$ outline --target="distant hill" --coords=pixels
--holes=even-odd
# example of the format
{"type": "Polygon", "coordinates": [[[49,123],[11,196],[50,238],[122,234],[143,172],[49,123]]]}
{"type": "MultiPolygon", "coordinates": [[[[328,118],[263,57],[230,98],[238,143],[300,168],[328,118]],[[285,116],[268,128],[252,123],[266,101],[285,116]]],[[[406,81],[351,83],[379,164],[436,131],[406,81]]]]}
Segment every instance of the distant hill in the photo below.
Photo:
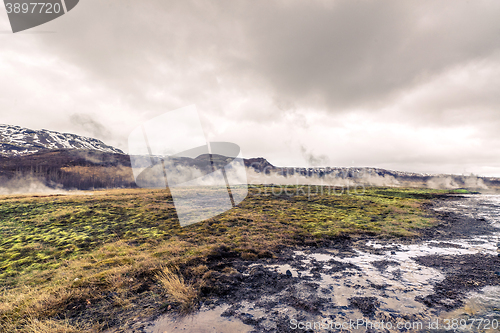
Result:
{"type": "MultiPolygon", "coordinates": [[[[16,126],[0,125],[0,188],[6,186],[11,180],[28,179],[35,179],[47,186],[67,189],[128,188],[137,187],[132,173],[130,156],[117,149],[98,140],[67,133],[60,133],[46,130],[36,131],[16,126]]],[[[333,185],[358,184],[384,186],[426,187],[439,188],[465,188],[477,190],[500,190],[500,178],[457,175],[438,175],[397,171],[368,167],[278,167],[273,165],[263,157],[254,158],[244,159],[244,163],[247,168],[248,181],[252,184],[316,184],[333,185]]],[[[186,167],[204,169],[205,173],[212,172],[206,168],[222,168],[229,159],[221,155],[201,155],[194,159],[184,157],[175,159],[178,164],[186,167]],[[211,163],[206,164],[210,156],[211,163]]]]}
{"type": "Polygon", "coordinates": [[[46,151],[62,149],[70,149],[93,150],[109,153],[119,153],[124,154],[121,150],[105,144],[101,141],[96,139],[68,133],[61,133],[44,129],[40,130],[33,130],[17,126],[5,125],[0,124],[0,155],[9,156],[18,156],[31,154],[46,151]]]}
{"type": "Polygon", "coordinates": [[[34,154],[9,156],[0,154],[0,187],[9,187],[8,183],[18,184],[22,180],[30,181],[35,180],[42,183],[46,186],[54,188],[75,189],[86,190],[100,188],[127,188],[136,187],[130,166],[130,159],[128,155],[120,153],[112,153],[95,150],[71,149],[61,149],[57,150],[43,150],[34,154]]]}
{"type": "MultiPolygon", "coordinates": [[[[131,167],[130,157],[125,154],[104,152],[96,150],[69,149],[45,150],[34,154],[14,156],[0,156],[0,188],[10,180],[22,178],[36,179],[50,187],[61,187],[65,189],[76,189],[85,190],[103,188],[132,188],[136,186],[131,167]]],[[[261,158],[244,159],[249,182],[253,184],[284,184],[287,180],[291,184],[296,184],[296,176],[299,184],[305,183],[320,184],[339,184],[354,183],[368,185],[445,188],[467,188],[481,191],[488,189],[495,190],[500,188],[500,179],[488,177],[475,177],[459,175],[435,175],[394,171],[376,168],[342,167],[312,168],[290,168],[274,166],[265,159],[261,158]]],[[[179,164],[189,167],[204,168],[207,164],[202,162],[208,156],[200,156],[194,159],[186,158],[178,159],[179,164]]],[[[226,158],[215,154],[212,158],[215,167],[220,168],[225,164],[226,158]]]]}

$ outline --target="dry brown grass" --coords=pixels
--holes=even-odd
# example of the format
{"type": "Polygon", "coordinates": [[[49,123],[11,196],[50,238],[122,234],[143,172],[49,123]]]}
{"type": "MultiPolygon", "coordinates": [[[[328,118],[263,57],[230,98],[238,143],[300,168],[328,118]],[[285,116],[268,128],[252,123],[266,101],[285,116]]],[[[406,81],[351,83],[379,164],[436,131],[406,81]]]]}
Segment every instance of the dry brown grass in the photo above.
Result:
{"type": "Polygon", "coordinates": [[[20,284],[14,288],[0,289],[0,332],[18,333],[23,332],[57,333],[61,332],[100,332],[105,324],[95,325],[87,320],[80,325],[72,326],[73,322],[52,319],[69,309],[68,304],[86,303],[89,307],[97,305],[96,294],[113,292],[114,296],[109,302],[119,311],[129,309],[133,307],[130,290],[134,285],[141,284],[137,276],[153,276],[161,267],[162,261],[139,249],[128,246],[122,241],[109,244],[105,245],[91,254],[80,259],[71,260],[50,274],[50,280],[41,278],[46,275],[41,272],[31,274],[31,281],[40,280],[39,284],[33,285],[32,283],[20,284]]]}
{"type": "Polygon", "coordinates": [[[82,332],[82,328],[80,327],[69,324],[67,321],[43,320],[39,320],[35,318],[28,319],[25,327],[29,332],[38,333],[78,333],[82,332]]]}
{"type": "Polygon", "coordinates": [[[79,333],[100,332],[103,328],[101,324],[88,325],[72,324],[67,320],[42,319],[38,319],[36,314],[26,314],[26,318],[22,318],[23,329],[18,331],[19,322],[11,321],[5,322],[0,328],[2,332],[19,332],[42,333],[79,333]]]}
{"type": "Polygon", "coordinates": [[[156,276],[157,280],[163,287],[168,296],[172,301],[180,304],[181,311],[185,313],[190,311],[194,309],[196,304],[197,299],[199,294],[198,290],[193,286],[185,282],[183,277],[179,274],[177,269],[172,269],[168,267],[164,267],[156,276]]]}

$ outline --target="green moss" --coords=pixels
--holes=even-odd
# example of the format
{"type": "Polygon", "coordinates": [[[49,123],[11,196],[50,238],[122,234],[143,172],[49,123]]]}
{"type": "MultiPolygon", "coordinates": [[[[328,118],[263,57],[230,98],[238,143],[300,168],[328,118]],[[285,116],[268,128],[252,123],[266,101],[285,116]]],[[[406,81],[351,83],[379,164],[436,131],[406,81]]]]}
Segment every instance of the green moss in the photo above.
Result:
{"type": "Polygon", "coordinates": [[[456,190],[451,190],[450,193],[457,194],[479,194],[479,192],[475,191],[470,191],[466,189],[454,189],[456,190]]]}

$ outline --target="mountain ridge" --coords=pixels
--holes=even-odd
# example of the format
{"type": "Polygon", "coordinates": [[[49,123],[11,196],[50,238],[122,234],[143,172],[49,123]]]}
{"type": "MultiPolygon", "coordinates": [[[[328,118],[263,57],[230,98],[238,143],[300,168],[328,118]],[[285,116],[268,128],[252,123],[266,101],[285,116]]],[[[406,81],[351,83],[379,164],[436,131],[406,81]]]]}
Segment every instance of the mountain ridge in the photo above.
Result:
{"type": "MultiPolygon", "coordinates": [[[[96,188],[136,187],[132,172],[130,156],[119,149],[106,145],[102,141],[69,133],[63,133],[47,130],[36,131],[16,126],[0,125],[0,179],[4,182],[10,179],[28,176],[43,180],[45,184],[59,184],[65,188],[87,189],[96,188]]],[[[263,157],[243,159],[249,176],[263,183],[281,183],[287,180],[294,181],[294,177],[300,177],[300,181],[307,183],[314,179],[320,182],[341,182],[345,180],[370,184],[403,186],[434,187],[500,188],[500,179],[495,177],[481,177],[460,175],[420,173],[400,171],[371,167],[276,167],[263,157]]],[[[199,167],[198,159],[185,158],[178,162],[186,167],[199,167]]],[[[211,158],[215,164],[225,165],[227,159],[213,154],[211,158]]]]}
{"type": "Polygon", "coordinates": [[[114,153],[125,154],[119,149],[106,144],[100,140],[93,138],[70,133],[62,133],[45,129],[39,130],[34,130],[14,125],[0,124],[0,155],[7,156],[21,156],[46,151],[62,149],[96,150],[107,153],[114,153]]]}

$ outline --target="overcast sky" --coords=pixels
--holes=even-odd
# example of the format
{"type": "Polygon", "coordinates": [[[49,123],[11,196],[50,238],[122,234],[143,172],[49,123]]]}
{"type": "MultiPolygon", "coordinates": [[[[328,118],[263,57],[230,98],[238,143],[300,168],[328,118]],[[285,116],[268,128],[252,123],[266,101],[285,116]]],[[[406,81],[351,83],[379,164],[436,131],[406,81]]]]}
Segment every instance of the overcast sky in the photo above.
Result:
{"type": "Polygon", "coordinates": [[[6,11],[0,6],[0,123],[66,132],[95,137],[127,152],[127,136],[139,124],[166,112],[196,103],[209,141],[232,141],[240,146],[245,157],[264,157],[277,166],[371,166],[407,171],[500,176],[500,1],[321,1],[215,0],[209,1],[83,0],[69,13],[51,22],[23,32],[11,34],[6,11]]]}

